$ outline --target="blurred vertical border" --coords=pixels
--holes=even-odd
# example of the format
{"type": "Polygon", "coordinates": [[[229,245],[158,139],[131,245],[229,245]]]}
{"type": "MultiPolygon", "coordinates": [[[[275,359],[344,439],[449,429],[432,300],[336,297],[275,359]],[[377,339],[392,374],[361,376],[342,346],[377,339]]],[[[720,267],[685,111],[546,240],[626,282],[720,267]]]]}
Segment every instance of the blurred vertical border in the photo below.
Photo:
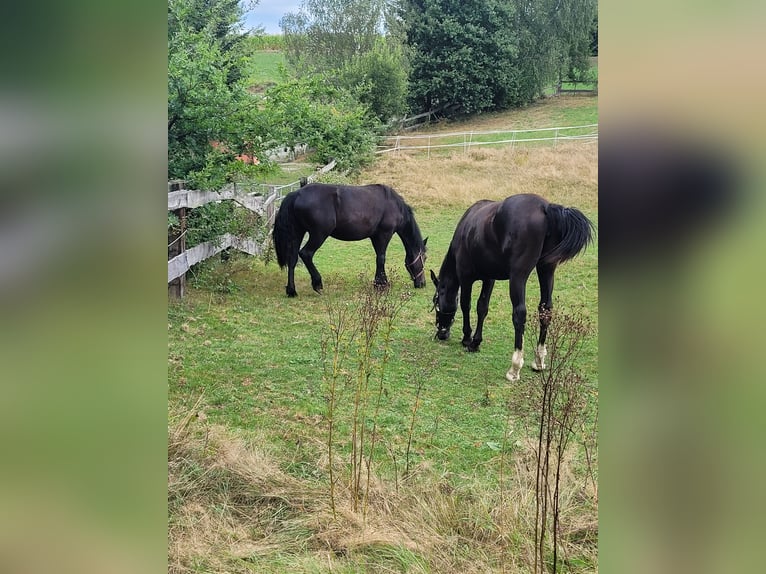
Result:
{"type": "MultiPolygon", "coordinates": [[[[163,210],[166,170],[166,7],[155,2],[7,2],[0,19],[0,328],[0,456],[0,570],[6,572],[145,572],[166,569],[166,308],[163,210]]],[[[758,2],[600,1],[600,138],[601,366],[600,569],[606,572],[753,572],[761,563],[764,375],[761,363],[764,223],[763,187],[765,62],[764,5],[758,2]]]]}
{"type": "Polygon", "coordinates": [[[71,2],[5,2],[0,19],[0,374],[0,572],[145,572],[166,570],[166,314],[163,212],[166,172],[166,6],[158,3],[75,0],[71,2]]]}
{"type": "Polygon", "coordinates": [[[764,369],[763,365],[764,273],[764,123],[763,103],[766,86],[766,4],[739,0],[728,2],[656,1],[629,3],[601,0],[599,14],[600,140],[599,144],[600,346],[600,569],[606,573],[700,573],[753,571],[762,568],[761,552],[764,467],[764,369]]]}

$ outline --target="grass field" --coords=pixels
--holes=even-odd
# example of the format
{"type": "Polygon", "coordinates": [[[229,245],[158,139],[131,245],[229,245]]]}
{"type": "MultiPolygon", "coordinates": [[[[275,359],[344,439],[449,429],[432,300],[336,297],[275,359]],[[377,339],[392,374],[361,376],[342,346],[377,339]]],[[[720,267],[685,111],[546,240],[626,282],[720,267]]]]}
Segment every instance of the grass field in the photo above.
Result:
{"type": "MultiPolygon", "coordinates": [[[[460,345],[459,327],[445,344],[433,340],[432,285],[415,291],[402,265],[405,250],[396,236],[388,249],[388,271],[394,282],[390,296],[405,301],[390,330],[389,343],[380,338],[373,352],[372,388],[380,388],[378,411],[363,421],[366,428],[375,423],[378,440],[368,482],[368,509],[363,513],[351,509],[347,482],[353,397],[347,382],[357,380],[354,347],[343,367],[335,414],[334,462],[330,463],[327,446],[329,392],[325,340],[332,333],[330,313],[357,303],[374,275],[374,253],[369,242],[345,243],[329,239],[314,259],[324,278],[325,294],[314,294],[304,267],[296,269],[297,299],[284,297],[285,273],[275,264],[241,256],[196,267],[185,300],[169,305],[168,319],[170,570],[174,572],[524,572],[532,571],[531,525],[534,521],[533,433],[517,407],[523,403],[520,392],[540,379],[529,369],[536,327],[537,281],[533,274],[528,285],[528,333],[522,382],[514,388],[504,378],[512,350],[513,334],[506,282],[498,283],[491,303],[481,353],[465,354],[460,345]],[[329,489],[331,468],[336,472],[337,505],[333,513],[329,489]]],[[[384,157],[357,178],[359,182],[381,182],[394,186],[412,207],[429,246],[427,268],[437,271],[460,215],[479,198],[499,199],[514,193],[536,192],[555,202],[578,207],[597,224],[597,146],[581,142],[546,148],[482,149],[439,158],[384,157]]],[[[563,572],[596,571],[597,489],[590,478],[598,467],[582,448],[573,448],[566,462],[563,572]]],[[[557,271],[554,304],[559,311],[586,317],[595,329],[585,340],[576,366],[585,379],[589,403],[583,430],[591,434],[597,413],[597,248],[593,246],[557,271]]],[[[517,112],[481,118],[473,129],[496,122],[532,126],[594,112],[595,100],[561,98],[517,112]]]]}
{"type": "Polygon", "coordinates": [[[259,91],[263,91],[267,88],[279,82],[282,77],[282,69],[285,64],[285,57],[283,52],[274,50],[255,50],[250,60],[248,68],[249,72],[249,84],[252,90],[259,91]]]}

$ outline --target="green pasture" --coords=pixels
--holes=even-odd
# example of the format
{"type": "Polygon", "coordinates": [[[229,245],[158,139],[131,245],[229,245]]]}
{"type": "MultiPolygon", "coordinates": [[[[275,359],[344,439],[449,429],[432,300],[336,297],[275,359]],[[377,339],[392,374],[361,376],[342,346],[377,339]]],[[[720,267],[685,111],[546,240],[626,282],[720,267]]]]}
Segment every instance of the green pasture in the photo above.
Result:
{"type": "MultiPolygon", "coordinates": [[[[530,445],[535,445],[534,409],[526,395],[540,384],[541,376],[530,369],[534,355],[539,295],[536,274],[531,274],[527,287],[528,322],[522,380],[511,385],[505,378],[514,348],[508,282],[495,283],[480,353],[466,353],[460,344],[462,319],[459,312],[449,341],[434,340],[433,285],[415,290],[403,264],[404,248],[396,235],[388,248],[387,272],[393,284],[387,297],[403,302],[386,340],[384,328],[374,342],[363,429],[377,432],[372,471],[380,485],[366,541],[355,547],[345,539],[327,542],[339,530],[362,531],[352,518],[329,515],[329,468],[336,468],[335,485],[347,484],[355,385],[359,381],[358,338],[340,366],[335,395],[333,465],[328,464],[331,346],[327,345],[337,309],[351,309],[352,321],[373,279],[375,255],[370,241],[348,242],[328,239],[314,258],[325,284],[322,296],[312,292],[309,275],[301,263],[296,270],[297,298],[285,297],[286,274],[269,255],[265,260],[235,253],[198,264],[189,272],[186,296],[168,305],[168,384],[169,434],[178,435],[179,420],[192,420],[193,447],[175,447],[168,464],[174,478],[169,491],[169,531],[192,534],[171,537],[171,558],[190,572],[530,572],[530,525],[524,512],[534,491],[520,470],[516,490],[512,490],[513,472],[521,464],[530,473],[530,445]],[[229,447],[221,442],[241,440],[267,455],[281,473],[272,485],[262,482],[255,466],[238,472],[218,465],[229,447]],[[392,517],[384,508],[398,500],[416,501],[407,519],[396,523],[414,539],[439,540],[411,549],[398,538],[377,539],[374,521],[392,517]],[[195,546],[196,523],[210,536],[203,546],[195,546]],[[301,486],[279,495],[279,485],[290,480],[301,486]],[[431,513],[430,503],[441,505],[442,513],[431,513]]],[[[566,540],[571,550],[560,570],[577,574],[596,570],[596,496],[582,493],[599,466],[579,442],[586,433],[595,433],[598,398],[598,246],[593,245],[557,270],[554,294],[555,313],[583,316],[594,329],[584,340],[574,365],[584,380],[582,394],[587,399],[586,416],[572,441],[569,516],[585,525],[566,540]]],[[[596,99],[564,98],[482,120],[530,127],[597,122],[596,99]]],[[[467,206],[445,200],[419,201],[414,213],[428,245],[426,270],[438,271],[457,223],[467,206]]],[[[597,225],[597,203],[588,181],[575,178],[572,201],[597,225]]],[[[436,163],[406,166],[423,181],[443,175],[436,163]]],[[[292,166],[300,171],[265,176],[270,184],[298,180],[302,166],[292,166]]],[[[569,183],[554,177],[541,180],[541,189],[569,183]]],[[[474,285],[472,324],[480,285],[474,285]]],[[[473,120],[476,131],[494,130],[473,120]]],[[[464,185],[478,185],[469,171],[464,185]]],[[[399,181],[397,188],[406,190],[417,186],[399,181]]]]}
{"type": "MultiPolygon", "coordinates": [[[[296,271],[298,298],[288,299],[284,293],[286,274],[273,262],[266,264],[257,259],[236,255],[225,263],[217,259],[195,268],[186,298],[169,306],[169,401],[176,408],[191,407],[201,396],[208,420],[234,428],[258,430],[283,452],[287,469],[301,476],[317,472],[307,461],[315,460],[326,431],[327,392],[323,381],[322,340],[328,329],[328,306],[353,301],[366,282],[373,280],[374,253],[368,241],[350,243],[329,239],[314,258],[323,275],[325,290],[321,297],[311,290],[307,271],[300,264],[296,271]]],[[[383,382],[385,399],[381,413],[381,467],[391,477],[401,468],[418,379],[423,383],[415,426],[409,464],[425,463],[436,466],[457,485],[471,476],[493,483],[497,478],[500,445],[504,444],[511,389],[504,376],[510,362],[514,337],[506,282],[498,282],[492,299],[480,353],[470,354],[462,350],[459,318],[448,343],[433,340],[432,285],[415,291],[403,267],[404,249],[396,236],[389,248],[387,265],[395,294],[409,292],[411,296],[394,324],[383,382]]],[[[553,302],[558,310],[586,315],[597,326],[597,253],[593,246],[581,256],[559,268],[553,302]]],[[[429,247],[427,267],[437,271],[462,210],[433,208],[416,213],[429,247]]],[[[528,380],[539,376],[530,370],[536,326],[537,280],[533,273],[528,286],[529,317],[523,378],[528,380]]],[[[594,392],[597,387],[597,342],[595,331],[585,345],[578,365],[594,392]]],[[[509,449],[528,432],[519,423],[511,420],[509,449]]],[[[594,210],[587,214],[595,220],[594,210]]]]}
{"type": "Polygon", "coordinates": [[[250,57],[248,69],[249,73],[249,83],[253,88],[260,89],[264,89],[281,81],[283,76],[283,70],[286,60],[283,52],[275,50],[255,50],[250,57]]]}

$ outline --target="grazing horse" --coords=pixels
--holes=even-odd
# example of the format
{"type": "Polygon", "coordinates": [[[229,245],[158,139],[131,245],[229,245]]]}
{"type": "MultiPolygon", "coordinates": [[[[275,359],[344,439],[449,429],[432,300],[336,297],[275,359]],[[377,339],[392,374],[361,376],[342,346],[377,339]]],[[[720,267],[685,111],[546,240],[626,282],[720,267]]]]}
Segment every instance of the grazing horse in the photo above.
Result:
{"type": "Polygon", "coordinates": [[[406,250],[405,265],[416,288],[425,287],[426,244],[409,205],[390,187],[380,184],[357,186],[311,183],[285,196],[275,219],[273,237],[277,260],[281,268],[288,267],[288,278],[286,292],[289,297],[295,297],[294,269],[300,256],[311,276],[312,287],[318,294],[323,290],[322,278],[313,262],[313,256],[329,236],[345,241],[355,241],[370,238],[376,254],[375,284],[379,286],[389,285],[385,270],[386,250],[394,233],[398,234],[406,250]],[[300,247],[306,232],[310,235],[304,246],[300,247]]]}
{"type": "Polygon", "coordinates": [[[523,363],[523,337],[526,319],[525,289],[528,278],[533,269],[537,269],[541,293],[539,307],[540,333],[532,369],[544,370],[547,351],[545,345],[547,329],[551,319],[554,272],[558,264],[572,258],[591,242],[593,225],[579,210],[551,203],[535,194],[518,194],[501,201],[481,200],[470,207],[459,221],[437,278],[432,270],[430,275],[437,289],[433,300],[436,313],[436,337],[440,340],[447,340],[457,309],[458,290],[463,318],[463,346],[470,352],[478,351],[482,338],[482,331],[495,281],[508,279],[515,337],[512,364],[506,375],[507,380],[518,381],[523,363]],[[477,326],[472,338],[470,319],[471,294],[473,283],[482,280],[482,288],[477,304],[477,326]]]}

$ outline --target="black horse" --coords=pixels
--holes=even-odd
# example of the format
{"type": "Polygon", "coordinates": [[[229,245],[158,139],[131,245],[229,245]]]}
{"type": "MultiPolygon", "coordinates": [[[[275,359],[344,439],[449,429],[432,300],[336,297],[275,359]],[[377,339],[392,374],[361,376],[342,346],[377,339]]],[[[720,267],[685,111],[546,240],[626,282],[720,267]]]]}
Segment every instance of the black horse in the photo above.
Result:
{"type": "Polygon", "coordinates": [[[312,288],[320,294],[323,288],[321,276],[313,262],[313,256],[329,236],[345,241],[354,241],[370,238],[376,254],[376,270],[374,282],[379,286],[389,285],[385,270],[386,251],[394,232],[400,236],[406,252],[405,265],[416,288],[425,287],[426,241],[422,236],[411,209],[393,189],[381,184],[355,186],[311,183],[285,196],[275,219],[273,237],[277,260],[281,268],[288,267],[288,282],[285,290],[289,297],[295,297],[294,269],[300,256],[311,276],[312,288]],[[309,235],[306,245],[300,246],[307,231],[309,235]]]}
{"type": "Polygon", "coordinates": [[[436,313],[437,339],[447,340],[457,309],[457,297],[460,290],[460,304],[463,315],[463,346],[469,351],[478,351],[482,338],[482,330],[495,280],[509,280],[509,287],[515,336],[512,364],[506,375],[507,380],[516,381],[523,363],[523,337],[526,319],[525,289],[529,275],[536,267],[542,296],[539,306],[540,333],[532,369],[543,370],[547,353],[545,343],[547,329],[551,319],[554,272],[558,264],[572,258],[591,242],[593,225],[580,210],[550,203],[537,194],[519,194],[497,202],[482,199],[469,208],[459,222],[437,278],[431,270],[431,277],[437,289],[433,300],[436,313]],[[477,326],[473,338],[470,320],[471,293],[473,282],[482,280],[482,288],[477,305],[477,326]]]}

